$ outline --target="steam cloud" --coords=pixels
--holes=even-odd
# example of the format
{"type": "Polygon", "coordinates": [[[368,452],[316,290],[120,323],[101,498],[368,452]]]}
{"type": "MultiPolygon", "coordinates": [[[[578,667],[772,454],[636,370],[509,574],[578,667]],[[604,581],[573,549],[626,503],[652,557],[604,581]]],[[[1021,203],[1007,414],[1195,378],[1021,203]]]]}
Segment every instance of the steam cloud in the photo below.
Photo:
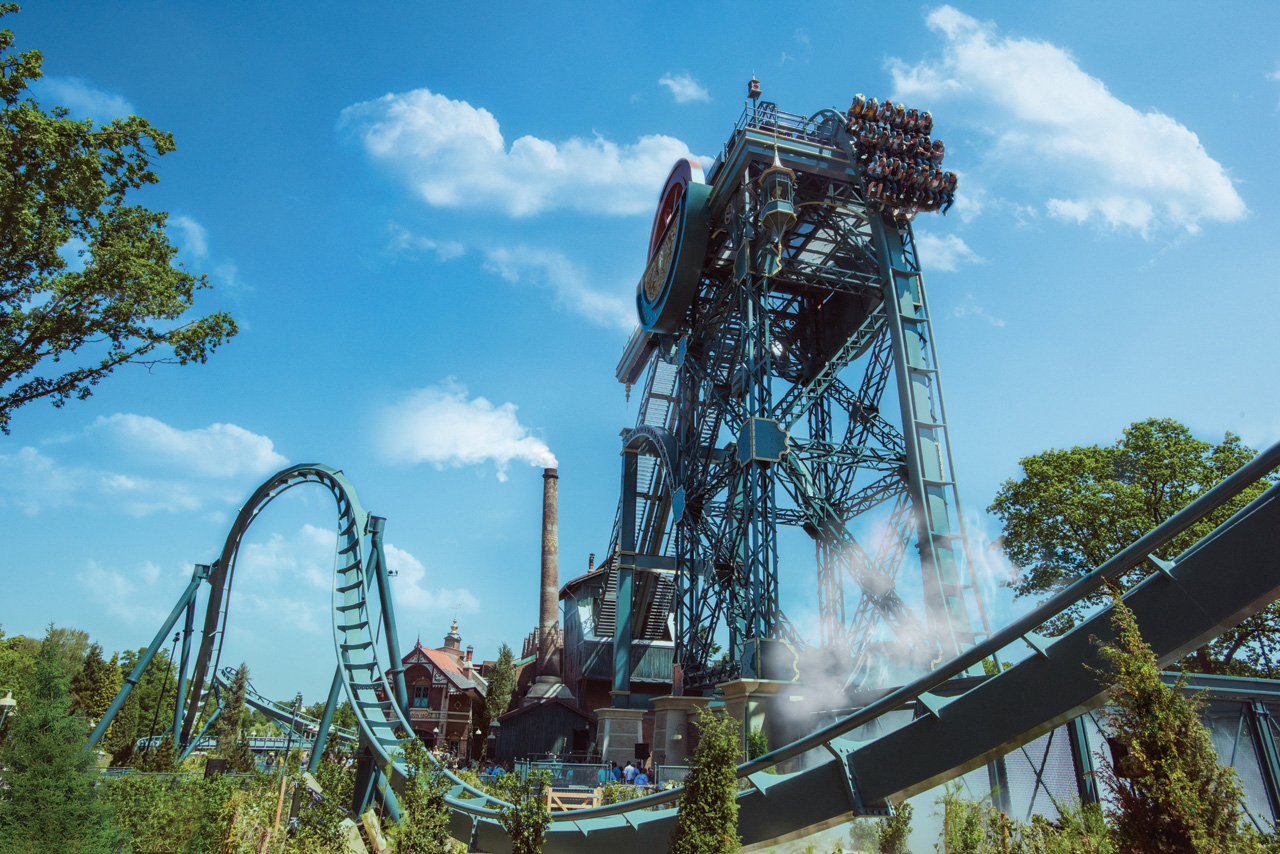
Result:
{"type": "Polygon", "coordinates": [[[470,397],[466,387],[451,378],[440,385],[423,388],[388,410],[382,429],[384,449],[392,460],[411,463],[429,463],[442,470],[494,461],[499,481],[505,481],[507,466],[514,459],[537,467],[556,467],[558,463],[547,444],[533,435],[516,417],[517,405],[509,402],[496,406],[483,397],[470,397]]]}

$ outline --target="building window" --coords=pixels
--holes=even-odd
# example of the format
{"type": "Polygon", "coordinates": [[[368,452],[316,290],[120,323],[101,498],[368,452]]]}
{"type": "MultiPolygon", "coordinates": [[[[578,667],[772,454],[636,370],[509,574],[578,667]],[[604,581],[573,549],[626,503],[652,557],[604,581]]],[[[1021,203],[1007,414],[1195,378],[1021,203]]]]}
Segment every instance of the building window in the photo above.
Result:
{"type": "Polygon", "coordinates": [[[412,706],[416,708],[429,708],[429,686],[424,686],[414,685],[413,692],[412,706]]]}

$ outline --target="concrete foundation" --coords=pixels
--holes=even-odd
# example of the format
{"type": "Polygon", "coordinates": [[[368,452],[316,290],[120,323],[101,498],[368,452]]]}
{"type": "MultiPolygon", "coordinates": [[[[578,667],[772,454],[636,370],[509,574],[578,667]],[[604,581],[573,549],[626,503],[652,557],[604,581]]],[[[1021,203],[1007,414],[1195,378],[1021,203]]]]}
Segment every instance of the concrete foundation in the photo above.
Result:
{"type": "Polygon", "coordinates": [[[597,738],[603,762],[614,761],[621,767],[629,761],[634,761],[634,750],[636,743],[643,741],[643,725],[644,709],[601,708],[596,711],[598,723],[597,738]]]}
{"type": "MultiPolygon", "coordinates": [[[[803,687],[800,683],[768,680],[739,679],[721,683],[718,687],[723,693],[726,713],[739,721],[740,739],[740,751],[743,762],[747,757],[747,735],[751,730],[760,729],[765,732],[771,749],[790,743],[796,737],[787,721],[787,704],[792,703],[792,697],[799,697],[803,687]]],[[[785,766],[778,767],[782,771],[793,770],[785,766]]]]}
{"type": "Polygon", "coordinates": [[[690,754],[692,728],[697,716],[697,710],[708,706],[710,698],[691,696],[666,696],[654,698],[655,724],[653,751],[653,761],[655,765],[683,766],[690,754]]]}

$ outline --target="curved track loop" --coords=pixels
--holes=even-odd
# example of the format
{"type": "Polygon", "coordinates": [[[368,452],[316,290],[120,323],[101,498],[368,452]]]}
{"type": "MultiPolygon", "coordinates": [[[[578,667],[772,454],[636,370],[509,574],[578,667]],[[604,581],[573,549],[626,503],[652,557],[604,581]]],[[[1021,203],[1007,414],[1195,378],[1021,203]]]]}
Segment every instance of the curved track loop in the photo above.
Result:
{"type": "MultiPolygon", "coordinates": [[[[387,577],[376,570],[385,566],[381,542],[381,520],[365,512],[352,486],[340,470],[321,464],[302,464],[280,471],[262,484],[242,507],[226,539],[221,556],[210,575],[211,592],[206,609],[205,626],[189,696],[199,699],[206,680],[213,682],[218,669],[229,608],[229,599],[239,547],[250,525],[272,500],[291,488],[308,483],[322,486],[334,496],[338,513],[332,609],[334,647],[343,689],[357,717],[360,739],[373,752],[377,786],[396,814],[394,791],[400,789],[405,779],[401,745],[412,728],[397,697],[403,698],[404,688],[391,677],[399,672],[400,661],[380,661],[377,646],[381,632],[395,626],[389,590],[383,589],[387,577]]],[[[468,785],[445,769],[452,785],[448,796],[458,811],[493,818],[503,803],[468,785]]],[[[191,733],[200,704],[193,701],[188,709],[184,733],[191,733]]],[[[387,631],[388,650],[397,649],[392,631],[387,631]]]]}

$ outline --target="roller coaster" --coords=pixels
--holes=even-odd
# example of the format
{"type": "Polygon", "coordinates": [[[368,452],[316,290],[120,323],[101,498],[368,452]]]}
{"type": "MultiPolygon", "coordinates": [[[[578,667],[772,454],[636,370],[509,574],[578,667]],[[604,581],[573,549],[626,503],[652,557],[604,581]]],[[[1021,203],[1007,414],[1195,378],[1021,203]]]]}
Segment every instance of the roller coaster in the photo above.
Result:
{"type": "MultiPolygon", "coordinates": [[[[1280,465],[1280,444],[1271,447],[1168,520],[1007,627],[990,629],[968,566],[932,332],[909,212],[868,196],[856,129],[846,115],[829,109],[804,118],[752,99],[720,155],[706,172],[688,160],[677,165],[663,193],[637,298],[641,321],[617,371],[621,382],[643,384],[639,423],[624,435],[622,493],[606,569],[616,578],[615,660],[629,661],[632,595],[647,573],[675,574],[677,662],[686,691],[709,689],[725,679],[771,677],[765,644],[835,651],[850,688],[881,688],[865,706],[739,767],[739,832],[748,847],[798,837],[865,815],[883,815],[893,804],[971,771],[1102,705],[1107,697],[1086,665],[1097,664],[1096,639],[1111,638],[1110,609],[1093,613],[1061,638],[1038,635],[1041,625],[1142,564],[1152,572],[1123,595],[1161,663],[1171,663],[1280,596],[1280,486],[1273,486],[1172,561],[1155,557],[1167,543],[1280,465]],[[780,612],[777,527],[790,523],[814,539],[822,623],[816,639],[805,638],[780,612]],[[881,504],[888,507],[890,538],[876,551],[860,544],[851,521],[881,504]],[[896,580],[914,544],[925,590],[922,615],[896,593],[896,580]],[[900,688],[875,654],[891,642],[927,666],[900,688]],[[882,395],[895,375],[901,421],[895,425],[881,410],[882,395]],[[1002,655],[1016,664],[987,676],[980,665],[1002,655]],[[713,639],[727,640],[724,662],[710,660],[713,639]],[[847,385],[843,374],[862,364],[861,381],[847,385]],[[845,582],[858,598],[846,611],[845,582]],[[904,708],[910,719],[881,725],[904,708]]],[[[221,653],[240,543],[261,510],[286,490],[308,483],[330,491],[338,519],[331,610],[335,673],[322,716],[299,723],[295,710],[252,693],[250,704],[310,741],[313,771],[331,737],[354,741],[360,759],[355,808],[379,799],[393,818],[406,773],[401,745],[413,732],[382,539],[385,519],[366,513],[341,470],[311,463],[284,469],[261,485],[240,510],[216,562],[196,567],[189,583],[90,739],[98,741],[151,660],[181,620],[177,710],[167,733],[184,757],[197,747],[223,706],[221,653]],[[344,697],[356,712],[357,732],[337,732],[331,718],[344,697]]],[[[552,815],[544,852],[663,851],[675,821],[679,788],[616,804],[552,815]]],[[[452,834],[478,851],[506,852],[511,844],[498,819],[503,803],[446,771],[452,834]]],[[[626,703],[628,672],[615,666],[614,694],[626,703]]]]}

